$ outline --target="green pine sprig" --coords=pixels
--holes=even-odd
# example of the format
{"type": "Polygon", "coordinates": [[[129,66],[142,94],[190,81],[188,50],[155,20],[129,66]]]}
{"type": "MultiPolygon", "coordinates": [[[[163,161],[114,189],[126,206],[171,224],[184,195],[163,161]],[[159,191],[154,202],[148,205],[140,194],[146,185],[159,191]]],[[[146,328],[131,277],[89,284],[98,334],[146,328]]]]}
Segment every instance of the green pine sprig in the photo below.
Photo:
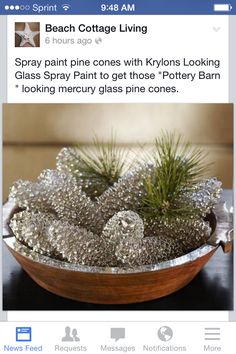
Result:
{"type": "Polygon", "coordinates": [[[114,185],[125,171],[127,163],[127,153],[121,148],[117,146],[115,137],[112,135],[110,141],[106,143],[102,142],[95,136],[93,140],[93,145],[92,149],[81,147],[83,146],[78,146],[79,154],[80,158],[79,163],[77,168],[79,172],[79,178],[83,181],[85,188],[86,193],[93,199],[99,196],[108,188],[114,185]]]}
{"type": "Polygon", "coordinates": [[[154,171],[152,175],[149,179],[145,179],[144,183],[146,190],[146,194],[140,211],[146,219],[152,219],[157,217],[172,217],[189,214],[193,214],[195,210],[191,210],[188,205],[184,205],[178,200],[183,190],[189,189],[201,178],[207,167],[207,166],[204,162],[204,155],[200,149],[192,147],[191,144],[183,141],[181,136],[173,133],[162,133],[161,137],[156,139],[154,151],[152,158],[154,161],[154,171]]]}

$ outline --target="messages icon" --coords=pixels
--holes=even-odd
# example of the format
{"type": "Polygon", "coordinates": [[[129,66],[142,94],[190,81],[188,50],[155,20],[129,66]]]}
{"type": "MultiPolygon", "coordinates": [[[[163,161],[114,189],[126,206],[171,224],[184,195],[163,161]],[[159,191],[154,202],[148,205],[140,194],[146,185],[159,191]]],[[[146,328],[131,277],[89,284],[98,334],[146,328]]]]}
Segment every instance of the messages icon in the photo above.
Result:
{"type": "Polygon", "coordinates": [[[120,339],[124,339],[125,337],[125,328],[111,328],[111,339],[115,339],[115,341],[118,341],[120,339]]]}

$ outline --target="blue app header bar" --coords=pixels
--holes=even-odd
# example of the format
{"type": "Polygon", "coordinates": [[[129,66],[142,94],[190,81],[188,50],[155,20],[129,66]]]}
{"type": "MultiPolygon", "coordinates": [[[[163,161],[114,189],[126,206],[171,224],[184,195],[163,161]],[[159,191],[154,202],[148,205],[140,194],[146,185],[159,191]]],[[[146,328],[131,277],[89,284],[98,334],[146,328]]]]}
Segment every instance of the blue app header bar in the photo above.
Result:
{"type": "Polygon", "coordinates": [[[32,0],[1,0],[0,10],[0,14],[5,15],[74,15],[78,14],[85,15],[153,15],[155,14],[166,15],[231,15],[236,14],[236,0],[223,1],[217,0],[135,0],[80,0],[47,0],[49,1],[41,0],[36,1],[32,0]]]}

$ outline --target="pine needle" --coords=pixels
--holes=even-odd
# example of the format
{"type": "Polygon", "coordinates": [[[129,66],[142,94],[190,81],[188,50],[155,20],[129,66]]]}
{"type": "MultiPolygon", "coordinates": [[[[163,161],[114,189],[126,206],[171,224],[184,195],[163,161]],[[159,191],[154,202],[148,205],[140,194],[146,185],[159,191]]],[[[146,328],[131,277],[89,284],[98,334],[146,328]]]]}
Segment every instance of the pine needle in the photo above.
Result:
{"type": "Polygon", "coordinates": [[[112,186],[120,178],[124,171],[127,163],[127,153],[121,148],[117,147],[116,140],[113,134],[111,138],[108,143],[103,143],[95,136],[93,140],[93,148],[92,150],[78,146],[80,156],[79,167],[78,166],[79,174],[79,178],[84,181],[87,190],[86,191],[90,196],[90,197],[94,198],[100,195],[108,188],[112,186]]]}
{"type": "Polygon", "coordinates": [[[183,142],[182,137],[173,133],[162,133],[161,137],[155,140],[155,147],[152,159],[153,159],[155,168],[152,177],[144,181],[146,190],[146,194],[141,211],[144,217],[148,219],[158,216],[170,217],[175,216],[195,213],[188,206],[178,205],[178,199],[184,189],[189,189],[201,178],[207,167],[207,165],[203,162],[204,156],[201,150],[193,147],[189,143],[183,142]]]}

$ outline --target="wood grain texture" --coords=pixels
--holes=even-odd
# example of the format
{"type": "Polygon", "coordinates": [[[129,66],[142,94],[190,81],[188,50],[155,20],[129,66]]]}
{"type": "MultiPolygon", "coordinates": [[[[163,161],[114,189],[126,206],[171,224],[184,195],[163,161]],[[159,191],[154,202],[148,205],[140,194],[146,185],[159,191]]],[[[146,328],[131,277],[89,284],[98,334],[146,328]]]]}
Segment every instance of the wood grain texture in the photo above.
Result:
{"type": "Polygon", "coordinates": [[[194,261],[178,266],[161,270],[149,272],[128,274],[106,274],[88,273],[68,270],[51,267],[47,265],[35,262],[23,256],[9,248],[10,251],[23,268],[36,283],[45,289],[55,294],[68,298],[85,302],[101,304],[124,304],[141,302],[156,299],[172,293],[180,289],[186,285],[192,280],[214,253],[216,249],[201,257],[194,261]]]}

